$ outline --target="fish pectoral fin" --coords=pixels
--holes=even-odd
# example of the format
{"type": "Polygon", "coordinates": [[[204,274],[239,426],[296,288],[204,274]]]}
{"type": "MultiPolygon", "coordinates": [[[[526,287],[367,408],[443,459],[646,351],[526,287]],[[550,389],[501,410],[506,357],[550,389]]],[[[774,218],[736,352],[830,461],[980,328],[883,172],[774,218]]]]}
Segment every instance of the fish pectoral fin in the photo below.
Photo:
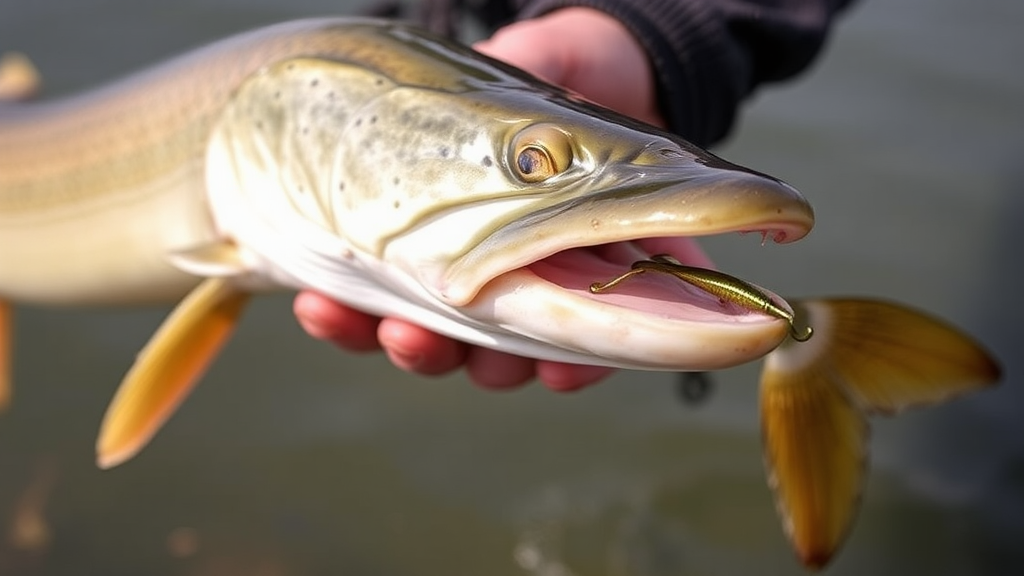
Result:
{"type": "Polygon", "coordinates": [[[12,350],[13,345],[12,324],[12,310],[9,302],[0,299],[0,411],[4,410],[9,406],[13,392],[12,350]]]}
{"type": "Polygon", "coordinates": [[[814,367],[794,372],[770,367],[767,359],[761,381],[761,420],[765,459],[769,480],[786,533],[804,565],[816,569],[826,564],[844,539],[856,512],[863,483],[867,450],[868,425],[865,415],[853,405],[827,371],[814,367]]]}
{"type": "Polygon", "coordinates": [[[234,277],[248,273],[249,269],[240,250],[236,244],[227,240],[212,242],[174,251],[168,253],[167,257],[171,264],[183,271],[198,276],[207,278],[218,277],[234,277]]]}
{"type": "Polygon", "coordinates": [[[250,295],[231,285],[230,281],[220,278],[211,278],[204,281],[189,294],[168,317],[144,348],[122,382],[105,415],[97,443],[97,463],[102,468],[111,468],[129,459],[142,449],[187,396],[230,336],[250,295]]]}
{"type": "Polygon", "coordinates": [[[1000,370],[994,359],[977,343],[957,329],[929,315],[898,304],[866,299],[826,299],[791,302],[799,325],[814,327],[814,337],[805,342],[786,341],[766,357],[761,382],[761,412],[766,464],[780,514],[793,545],[806,566],[822,568],[841,543],[856,512],[868,456],[868,416],[875,413],[892,414],[911,406],[932,404],[991,385],[998,379],[1000,370]]]}
{"type": "Polygon", "coordinates": [[[930,405],[993,385],[1000,378],[1000,368],[992,356],[970,337],[951,325],[926,313],[895,303],[866,299],[830,299],[794,303],[795,307],[804,308],[818,333],[826,329],[830,342],[829,353],[833,367],[841,376],[853,401],[871,413],[893,414],[910,407],[930,405]]]}

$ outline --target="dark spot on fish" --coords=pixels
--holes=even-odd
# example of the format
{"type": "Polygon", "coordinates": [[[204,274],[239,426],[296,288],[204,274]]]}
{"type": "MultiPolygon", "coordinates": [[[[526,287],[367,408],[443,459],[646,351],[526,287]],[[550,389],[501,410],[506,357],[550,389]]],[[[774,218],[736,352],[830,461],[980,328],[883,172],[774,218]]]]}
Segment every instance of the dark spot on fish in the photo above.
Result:
{"type": "Polygon", "coordinates": [[[300,194],[304,194],[305,193],[305,189],[303,185],[299,184],[301,185],[298,185],[297,190],[300,194]]]}
{"type": "Polygon", "coordinates": [[[303,127],[301,131],[303,135],[308,135],[309,133],[309,128],[307,127],[303,127]]]}
{"type": "Polygon", "coordinates": [[[400,178],[396,177],[394,177],[392,183],[393,181],[393,185],[398,186],[400,182],[400,178]]]}
{"type": "Polygon", "coordinates": [[[396,199],[393,202],[393,208],[398,209],[400,208],[401,204],[400,200],[396,199]]]}
{"type": "Polygon", "coordinates": [[[376,86],[380,86],[383,85],[383,80],[379,78],[375,80],[375,84],[376,86]]]}
{"type": "Polygon", "coordinates": [[[440,156],[443,158],[448,158],[450,153],[450,149],[446,146],[442,146],[438,151],[440,156]]]}
{"type": "Polygon", "coordinates": [[[345,183],[343,182],[339,182],[338,189],[339,191],[343,192],[345,189],[345,183]]]}
{"type": "Polygon", "coordinates": [[[362,124],[362,118],[358,118],[355,123],[356,128],[357,127],[360,127],[362,124]]]}
{"type": "Polygon", "coordinates": [[[378,118],[377,115],[373,115],[371,118],[370,122],[371,124],[375,124],[376,123],[378,118]]]}
{"type": "Polygon", "coordinates": [[[492,158],[489,156],[484,156],[481,162],[481,164],[485,167],[491,167],[493,164],[492,158]]]}
{"type": "Polygon", "coordinates": [[[255,125],[258,130],[262,130],[263,128],[263,122],[261,121],[256,121],[255,125]]]}
{"type": "Polygon", "coordinates": [[[280,91],[276,91],[274,95],[275,100],[276,99],[280,99],[281,95],[281,93],[280,91]]]}
{"type": "Polygon", "coordinates": [[[314,87],[318,86],[319,82],[319,80],[317,79],[312,79],[309,86],[314,87]]]}
{"type": "Polygon", "coordinates": [[[333,100],[335,97],[335,93],[334,91],[330,91],[327,95],[328,99],[333,100]]]}

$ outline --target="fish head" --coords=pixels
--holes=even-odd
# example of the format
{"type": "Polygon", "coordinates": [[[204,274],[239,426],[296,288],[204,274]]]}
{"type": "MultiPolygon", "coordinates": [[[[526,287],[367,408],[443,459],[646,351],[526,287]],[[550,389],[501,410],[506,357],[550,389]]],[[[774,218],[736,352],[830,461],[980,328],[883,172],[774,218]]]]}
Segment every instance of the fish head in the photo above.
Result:
{"type": "MultiPolygon", "coordinates": [[[[710,264],[692,241],[695,237],[735,232],[759,232],[777,242],[791,242],[806,236],[813,224],[813,212],[808,202],[793,187],[773,177],[730,163],[680,138],[600,108],[564,92],[531,90],[469,93],[464,114],[475,118],[476,131],[464,146],[452,151],[453,163],[443,172],[448,180],[433,189],[429,209],[383,241],[382,256],[412,276],[442,303],[493,321],[523,322],[511,319],[551,305],[548,316],[562,319],[540,339],[561,338],[569,325],[587,330],[587,322],[601,317],[614,324],[664,317],[668,309],[678,310],[678,335],[691,335],[700,346],[742,351],[699,362],[701,369],[752,360],[772,348],[787,335],[784,322],[740,308],[694,289],[660,279],[645,279],[621,294],[594,295],[586,289],[591,283],[614,276],[655,252],[667,252],[683,263],[700,266],[710,264]],[[758,342],[750,345],[733,330],[740,325],[758,342]],[[695,325],[729,327],[726,331],[690,331],[695,325]]],[[[415,185],[431,188],[430,178],[420,178],[415,185]]],[[[679,369],[685,365],[673,359],[664,364],[679,369]]],[[[653,367],[648,359],[638,365],[653,367]]]]}
{"type": "MultiPolygon", "coordinates": [[[[390,105],[376,107],[402,109],[403,137],[391,141],[391,165],[379,167],[372,183],[360,187],[369,197],[345,200],[356,207],[339,227],[373,252],[388,252],[389,259],[415,261],[415,271],[442,300],[456,306],[467,304],[489,279],[568,249],[655,237],[692,237],[734,232],[759,231],[779,243],[801,239],[813,226],[813,212],[808,202],[792,187],[778,179],[729,162],[673,135],[606,110],[553,87],[546,89],[486,86],[491,89],[467,90],[461,94],[400,90],[387,95],[390,105]],[[375,224],[361,240],[357,231],[366,228],[369,221],[375,224]]],[[[352,148],[362,151],[373,145],[369,140],[352,148]]],[[[394,115],[382,110],[378,117],[394,115]]]]}

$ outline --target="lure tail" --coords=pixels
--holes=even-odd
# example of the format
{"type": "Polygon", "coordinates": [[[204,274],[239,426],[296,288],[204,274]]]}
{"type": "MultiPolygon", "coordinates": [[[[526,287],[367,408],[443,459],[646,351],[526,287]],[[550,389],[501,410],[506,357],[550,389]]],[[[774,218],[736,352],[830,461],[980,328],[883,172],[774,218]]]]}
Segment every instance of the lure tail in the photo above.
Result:
{"type": "Polygon", "coordinates": [[[814,326],[815,336],[807,342],[786,341],[766,358],[761,381],[761,415],[766,468],[783,525],[801,561],[810,568],[822,568],[840,546],[856,514],[868,460],[869,415],[894,414],[908,407],[929,405],[994,384],[1001,371],[992,357],[968,336],[938,319],[896,304],[872,300],[832,299],[791,302],[801,325],[814,326]]]}

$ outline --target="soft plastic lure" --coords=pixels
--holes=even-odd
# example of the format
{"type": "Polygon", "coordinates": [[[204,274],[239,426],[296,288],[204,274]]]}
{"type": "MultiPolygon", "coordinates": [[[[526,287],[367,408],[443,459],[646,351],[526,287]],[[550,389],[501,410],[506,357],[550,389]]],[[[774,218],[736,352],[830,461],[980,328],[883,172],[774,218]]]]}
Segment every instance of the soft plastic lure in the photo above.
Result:
{"type": "Polygon", "coordinates": [[[590,285],[591,293],[600,293],[613,288],[628,278],[650,271],[671,275],[703,290],[725,301],[731,302],[751,310],[761,312],[786,321],[790,324],[790,334],[793,339],[799,342],[807,341],[813,334],[813,329],[809,326],[800,329],[795,326],[795,316],[788,305],[784,307],[778,304],[772,296],[756,286],[739,278],[714,270],[684,265],[671,256],[663,254],[653,256],[648,260],[641,260],[633,263],[629,271],[607,282],[596,282],[590,285]]]}

